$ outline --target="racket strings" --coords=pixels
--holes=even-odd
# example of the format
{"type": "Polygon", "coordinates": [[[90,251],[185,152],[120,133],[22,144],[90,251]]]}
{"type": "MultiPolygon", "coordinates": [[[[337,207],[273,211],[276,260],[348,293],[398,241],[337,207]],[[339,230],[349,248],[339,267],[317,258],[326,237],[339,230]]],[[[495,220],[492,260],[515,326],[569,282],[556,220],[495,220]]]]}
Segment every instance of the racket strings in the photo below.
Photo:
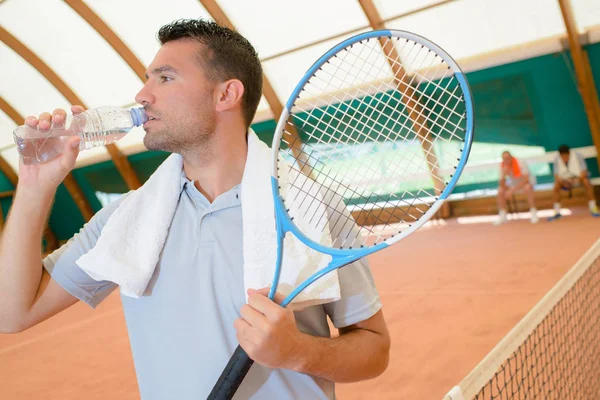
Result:
{"type": "MultiPolygon", "coordinates": [[[[437,88],[443,90],[457,101],[462,101],[462,98],[457,96],[453,93],[447,91],[447,87],[442,89],[439,85],[416,72],[414,72],[410,82],[406,83],[403,81],[407,74],[406,69],[405,72],[401,79],[397,80],[396,79],[397,85],[394,87],[388,83],[388,89],[397,90],[402,90],[396,86],[404,86],[408,89],[412,89],[412,85],[416,78],[420,78],[423,80],[427,81],[427,85],[433,85],[437,88]]],[[[449,67],[445,63],[441,62],[441,58],[428,50],[429,53],[434,55],[432,58],[431,62],[427,69],[430,69],[434,63],[438,64],[434,73],[434,76],[436,76],[441,66],[445,66],[446,71],[451,71],[449,67]]],[[[395,65],[402,66],[402,64],[388,55],[387,60],[395,65]]],[[[435,98],[432,98],[426,94],[427,86],[425,89],[420,95],[430,100],[437,101],[435,98]]],[[[423,64],[427,58],[423,58],[423,63],[415,70],[417,71],[423,68],[423,64]]],[[[355,78],[357,77],[349,73],[347,74],[355,78]]],[[[340,63],[340,65],[345,65],[349,63],[340,63]]],[[[327,89],[325,89],[320,92],[327,92],[327,89]]],[[[325,83],[329,83],[329,81],[323,80],[325,83]]],[[[354,94],[346,92],[351,96],[354,94]]],[[[456,112],[453,110],[447,109],[452,112],[456,112]]],[[[337,99],[342,101],[345,99],[337,99]]],[[[386,84],[385,81],[381,83],[386,84]]],[[[461,116],[460,113],[456,115],[461,116]]],[[[449,85],[450,81],[446,84],[449,85]]],[[[359,56],[358,59],[362,59],[359,56]]],[[[361,93],[364,95],[367,93],[361,93]]],[[[449,121],[451,124],[453,122],[449,121]]],[[[362,61],[368,62],[364,60],[362,61]]],[[[318,76],[315,77],[319,78],[318,76]]],[[[444,78],[445,76],[441,77],[444,78]]]]}
{"type": "MultiPolygon", "coordinates": [[[[433,123],[431,124],[436,125],[443,129],[445,128],[445,127],[438,123],[437,120],[441,116],[438,114],[435,120],[428,119],[428,122],[433,123]]],[[[457,128],[461,128],[460,127],[459,125],[454,125],[453,123],[454,127],[454,131],[451,131],[447,130],[447,132],[449,132],[451,137],[457,138],[458,136],[455,132],[457,128]]],[[[303,125],[308,125],[313,128],[318,129],[318,126],[314,125],[307,121],[307,119],[301,119],[302,123],[302,124],[299,125],[305,124],[303,125]]],[[[397,86],[395,87],[388,85],[388,88],[393,90],[397,90],[398,88],[397,86]]],[[[343,99],[341,99],[337,98],[337,104],[341,104],[343,103],[343,99]]],[[[459,115],[459,114],[455,112],[456,107],[458,104],[456,103],[454,107],[451,111],[452,111],[456,114],[459,115]]],[[[402,128],[406,128],[406,122],[402,123],[402,128]]],[[[415,124],[421,128],[425,127],[417,123],[415,124]]],[[[427,138],[423,139],[432,143],[434,143],[427,138]]],[[[458,86],[455,86],[453,93],[457,90],[458,86]]],[[[299,108],[302,112],[307,111],[301,108],[299,108]]],[[[464,114],[460,116],[462,121],[463,117],[464,119],[464,114]]],[[[392,99],[392,96],[387,95],[389,99],[392,99]]],[[[330,114],[329,115],[329,116],[334,117],[334,115],[330,114]]],[[[312,110],[316,109],[312,106],[312,110]]],[[[386,127],[380,126],[380,128],[384,128],[386,127]]],[[[439,102],[435,103],[439,105],[439,102]]],[[[359,140],[355,140],[356,143],[359,140]]],[[[448,86],[449,84],[451,82],[448,82],[448,86]]],[[[412,109],[408,108],[412,111],[412,109]]],[[[323,144],[323,141],[319,141],[322,142],[323,144]]],[[[448,70],[448,68],[445,69],[448,70]]],[[[308,115],[311,116],[311,114],[308,115]]],[[[459,155],[456,156],[459,157],[459,155]]],[[[464,128],[463,131],[464,133],[464,128]]],[[[322,130],[325,131],[327,130],[322,130]]],[[[330,137],[332,136],[331,134],[330,137]]]]}
{"type": "MultiPolygon", "coordinates": [[[[389,219],[394,215],[390,213],[387,213],[384,211],[379,210],[379,215],[381,215],[377,217],[377,223],[385,223],[385,224],[389,223],[389,219]],[[380,216],[387,214],[388,215],[388,219],[384,219],[380,216]]],[[[418,219],[418,216],[416,217],[412,214],[409,212],[407,212],[406,215],[409,215],[411,220],[415,220],[418,219]]],[[[374,199],[372,195],[370,200],[375,201],[380,200],[376,198],[374,199]]],[[[334,221],[334,224],[338,224],[339,220],[338,221],[334,221]]],[[[346,187],[345,189],[347,190],[350,188],[346,187]]],[[[342,194],[345,195],[345,193],[342,194]]],[[[385,209],[386,208],[382,209],[385,210],[385,209]]],[[[369,233],[371,232],[370,230],[369,233]]]]}
{"type": "Polygon", "coordinates": [[[280,157],[290,164],[296,178],[289,183],[295,193],[294,198],[283,199],[293,218],[294,203],[314,214],[301,216],[311,224],[319,224],[326,218],[331,232],[344,231],[336,240],[336,246],[341,248],[356,247],[380,243],[389,237],[378,233],[393,225],[398,227],[396,234],[420,219],[432,205],[448,182],[461,157],[462,146],[452,143],[464,141],[466,129],[465,101],[454,72],[438,54],[408,39],[387,38],[381,42],[377,39],[365,40],[340,51],[316,71],[294,102],[280,146],[280,157]],[[301,175],[310,177],[313,181],[308,187],[301,175]],[[394,75],[394,69],[401,72],[400,76],[394,75]],[[375,231],[373,225],[384,225],[375,231]],[[394,53],[400,54],[400,60],[396,59],[394,53]],[[293,133],[299,132],[301,139],[293,133]]]}
{"type": "MultiPolygon", "coordinates": [[[[306,207],[305,202],[309,199],[311,203],[309,208],[316,209],[312,206],[315,201],[326,207],[320,215],[305,216],[310,218],[309,223],[318,223],[329,214],[335,214],[330,218],[329,229],[333,231],[339,230],[347,224],[356,225],[355,221],[350,217],[341,213],[337,212],[341,199],[349,193],[366,199],[365,190],[360,192],[334,178],[329,179],[329,175],[322,169],[318,172],[316,181],[329,181],[337,186],[324,188],[320,191],[326,195],[331,191],[341,195],[337,202],[325,201],[310,194],[306,187],[295,180],[290,183],[290,187],[297,189],[297,196],[286,203],[300,203],[292,208],[306,207]]],[[[395,202],[375,193],[370,193],[369,200],[372,204],[367,203],[355,206],[355,209],[369,214],[374,221],[371,225],[381,225],[388,226],[393,223],[392,220],[398,216],[398,212],[392,212],[389,206],[404,207],[401,211],[403,221],[415,222],[426,212],[414,206],[413,199],[434,196],[423,188],[417,194],[408,190],[404,193],[409,195],[409,200],[397,196],[395,202]]],[[[367,226],[361,226],[359,232],[352,236],[348,234],[338,246],[344,248],[360,247],[366,245],[364,240],[375,232],[367,226]]],[[[311,152],[308,158],[318,165],[325,166],[323,162],[311,152]]],[[[296,180],[300,177],[302,166],[293,169],[296,173],[296,180]]],[[[318,171],[314,167],[313,172],[318,171]]]]}
{"type": "MultiPolygon", "coordinates": [[[[369,200],[375,204],[358,205],[355,209],[369,214],[374,221],[371,225],[381,225],[388,226],[393,223],[392,220],[398,217],[398,212],[391,212],[390,206],[399,207],[405,207],[400,210],[401,214],[401,220],[409,222],[415,222],[426,212],[414,206],[412,198],[420,198],[433,196],[433,194],[421,189],[419,193],[405,192],[411,197],[410,201],[399,197],[395,203],[376,194],[371,194],[369,200]]],[[[309,195],[305,187],[297,185],[295,182],[290,185],[297,189],[304,196],[300,201],[297,195],[292,201],[299,201],[301,206],[305,206],[304,202],[309,198],[312,206],[315,201],[320,203],[327,207],[327,214],[334,214],[330,219],[329,227],[331,231],[340,231],[349,224],[355,225],[354,220],[350,217],[336,212],[340,203],[341,196],[337,203],[323,201],[319,198],[309,195]]],[[[364,246],[364,239],[374,234],[373,230],[362,225],[357,233],[356,229],[354,235],[350,235],[351,229],[345,229],[348,233],[338,245],[343,248],[348,248],[364,246]]],[[[325,211],[320,216],[314,215],[310,216],[309,223],[320,222],[326,215],[325,211]]],[[[339,185],[344,187],[343,195],[350,191],[357,194],[356,191],[347,186],[339,185]]],[[[324,189],[325,194],[332,188],[324,189]]],[[[335,192],[340,193],[340,189],[336,188],[335,192]]],[[[300,169],[295,171],[300,174],[300,169]]]]}

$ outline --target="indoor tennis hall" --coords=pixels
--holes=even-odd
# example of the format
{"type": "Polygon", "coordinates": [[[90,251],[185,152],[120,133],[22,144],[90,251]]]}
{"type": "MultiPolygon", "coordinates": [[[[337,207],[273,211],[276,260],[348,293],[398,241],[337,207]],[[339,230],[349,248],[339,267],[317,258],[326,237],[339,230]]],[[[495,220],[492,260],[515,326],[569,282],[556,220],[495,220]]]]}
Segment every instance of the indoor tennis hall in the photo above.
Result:
{"type": "MultiPolygon", "coordinates": [[[[391,341],[386,371],[373,378],[335,384],[335,397],[326,391],[292,395],[255,389],[254,396],[239,394],[233,399],[428,399],[447,400],[600,399],[600,69],[600,2],[593,0],[332,0],[328,1],[224,0],[127,1],[79,0],[0,0],[0,231],[0,400],[75,399],[181,399],[205,397],[205,390],[172,396],[168,390],[142,395],[138,356],[132,346],[131,297],[115,289],[94,308],[81,301],[28,329],[9,328],[14,296],[27,290],[12,261],[23,248],[12,239],[32,229],[13,207],[24,172],[16,132],[28,116],[80,104],[87,110],[108,105],[126,109],[143,106],[152,111],[138,94],[153,77],[153,61],[160,48],[156,31],[175,20],[203,18],[234,29],[254,44],[263,69],[262,94],[250,126],[262,143],[273,148],[281,135],[280,159],[300,167],[295,171],[321,184],[320,191],[353,188],[342,204],[363,237],[360,248],[383,248],[367,256],[391,341]],[[307,70],[347,43],[343,51],[359,54],[351,61],[361,72],[343,81],[341,90],[312,95],[313,88],[298,90],[307,70]],[[455,77],[442,76],[438,65],[423,67],[432,51],[455,77]],[[372,136],[376,126],[395,131],[400,139],[390,140],[391,134],[372,136]],[[426,55],[417,55],[402,42],[424,46],[426,55]],[[375,72],[370,62],[379,56],[386,72],[375,72]],[[364,136],[369,143],[350,149],[344,147],[364,136]],[[369,131],[361,137],[353,134],[363,126],[369,131]],[[280,115],[292,116],[280,129],[280,115]],[[327,136],[315,136],[322,123],[327,136]],[[369,41],[368,56],[359,48],[369,41]],[[348,141],[331,146],[342,136],[348,141]]],[[[42,259],[64,246],[102,210],[130,191],[142,191],[158,168],[169,160],[169,151],[148,150],[143,127],[135,127],[119,141],[83,150],[58,188],[39,239],[42,259]]],[[[172,377],[191,375],[176,363],[160,367],[172,377]]],[[[202,361],[220,374],[226,364],[207,353],[202,361]]],[[[336,329],[329,315],[330,341],[341,339],[347,331],[336,329]]],[[[335,62],[332,57],[312,73],[317,76],[335,62]]],[[[178,309],[164,304],[162,312],[175,315],[178,309]]],[[[360,370],[349,355],[347,369],[360,370]]],[[[191,302],[183,288],[178,302],[191,302]]],[[[291,217],[292,233],[303,232],[291,217]]],[[[147,220],[160,217],[152,209],[147,220]]],[[[186,329],[185,322],[170,330],[186,329]]]]}

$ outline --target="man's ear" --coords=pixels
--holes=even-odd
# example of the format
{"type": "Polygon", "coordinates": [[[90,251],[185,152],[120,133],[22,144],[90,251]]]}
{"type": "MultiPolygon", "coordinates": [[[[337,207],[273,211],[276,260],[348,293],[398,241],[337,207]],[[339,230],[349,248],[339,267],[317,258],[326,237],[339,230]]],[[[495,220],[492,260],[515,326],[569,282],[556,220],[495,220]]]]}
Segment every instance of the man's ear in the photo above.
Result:
{"type": "Polygon", "coordinates": [[[241,81],[236,79],[232,79],[219,84],[216,89],[217,91],[216,96],[217,100],[216,107],[216,111],[220,112],[224,111],[228,111],[237,107],[241,107],[242,98],[244,93],[244,87],[241,81]]]}

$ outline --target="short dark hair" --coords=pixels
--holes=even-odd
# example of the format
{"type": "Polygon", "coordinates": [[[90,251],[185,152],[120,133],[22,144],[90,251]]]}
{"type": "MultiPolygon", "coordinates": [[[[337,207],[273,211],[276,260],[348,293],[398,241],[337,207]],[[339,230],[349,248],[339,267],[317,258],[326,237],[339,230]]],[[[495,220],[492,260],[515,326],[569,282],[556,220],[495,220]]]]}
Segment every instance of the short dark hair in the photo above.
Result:
{"type": "Polygon", "coordinates": [[[564,145],[560,145],[558,149],[559,154],[568,154],[570,153],[570,149],[569,146],[562,144],[564,145]]]}
{"type": "Polygon", "coordinates": [[[157,35],[161,46],[168,42],[183,39],[195,40],[207,46],[209,51],[200,53],[200,60],[205,66],[207,77],[214,81],[225,81],[229,79],[237,79],[241,81],[244,87],[244,93],[242,99],[242,107],[246,125],[250,126],[255,114],[262,95],[262,67],[256,51],[249,41],[240,34],[229,28],[212,21],[203,19],[180,19],[161,27],[157,35]]]}

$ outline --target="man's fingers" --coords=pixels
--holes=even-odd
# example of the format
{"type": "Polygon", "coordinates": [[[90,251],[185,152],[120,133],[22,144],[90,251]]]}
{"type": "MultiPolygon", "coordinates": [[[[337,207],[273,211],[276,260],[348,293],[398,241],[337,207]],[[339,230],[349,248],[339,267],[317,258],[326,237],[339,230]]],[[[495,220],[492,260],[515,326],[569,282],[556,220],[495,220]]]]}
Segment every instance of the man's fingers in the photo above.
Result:
{"type": "MultiPolygon", "coordinates": [[[[247,290],[249,296],[251,296],[257,294],[264,296],[268,298],[268,296],[270,292],[270,287],[266,287],[266,288],[257,289],[253,289],[251,288],[247,290]]],[[[285,296],[279,292],[276,292],[273,301],[277,304],[281,304],[285,298],[285,296]]]]}
{"type": "Polygon", "coordinates": [[[39,120],[34,116],[27,116],[25,120],[25,124],[33,128],[36,128],[38,125],[39,120]]]}
{"type": "Polygon", "coordinates": [[[85,110],[82,106],[78,105],[73,105],[72,107],[71,105],[71,110],[74,115],[80,114],[81,113],[85,111],[85,110]]]}
{"type": "Polygon", "coordinates": [[[241,308],[240,313],[243,319],[247,321],[249,325],[263,331],[267,330],[268,321],[265,315],[248,304],[246,304],[241,308]]]}
{"type": "Polygon", "coordinates": [[[52,114],[52,122],[56,124],[63,124],[66,120],[66,113],[64,109],[55,109],[52,114]]]}
{"type": "Polygon", "coordinates": [[[40,129],[45,130],[49,129],[51,127],[51,123],[52,117],[50,113],[46,112],[40,114],[38,121],[39,119],[39,121],[38,125],[40,129]]]}

